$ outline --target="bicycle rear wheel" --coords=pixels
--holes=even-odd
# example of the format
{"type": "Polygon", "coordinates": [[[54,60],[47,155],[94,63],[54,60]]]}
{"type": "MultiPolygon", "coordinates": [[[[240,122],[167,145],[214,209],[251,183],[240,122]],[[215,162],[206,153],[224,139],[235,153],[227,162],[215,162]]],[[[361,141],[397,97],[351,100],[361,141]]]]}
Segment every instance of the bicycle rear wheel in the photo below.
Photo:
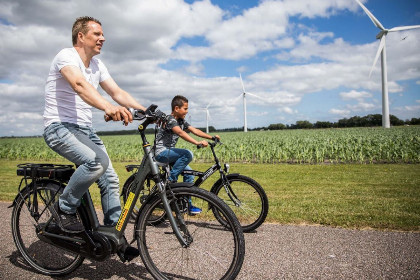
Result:
{"type": "Polygon", "coordinates": [[[229,207],[215,195],[207,191],[197,188],[189,188],[182,187],[172,189],[174,196],[168,195],[168,199],[172,206],[176,203],[180,206],[181,213],[192,241],[190,245],[184,248],[177,239],[168,220],[158,225],[151,225],[148,221],[149,217],[162,202],[160,196],[155,197],[141,210],[136,229],[136,236],[141,257],[148,271],[157,279],[234,279],[240,271],[244,259],[245,249],[245,242],[242,230],[238,221],[229,207]],[[202,209],[202,213],[192,216],[187,214],[184,204],[190,196],[194,205],[202,209]],[[215,208],[224,218],[229,228],[221,225],[214,217],[211,208],[215,208]]]}
{"type": "MultiPolygon", "coordinates": [[[[18,250],[31,267],[40,273],[52,276],[59,276],[67,274],[73,271],[82,264],[84,259],[81,255],[75,254],[42,241],[38,238],[37,233],[46,223],[52,220],[48,206],[52,206],[58,199],[60,186],[50,182],[45,182],[37,185],[37,195],[39,219],[37,221],[31,213],[28,203],[32,203],[34,193],[33,188],[33,182],[28,186],[25,192],[18,196],[16,203],[13,209],[11,222],[14,241],[18,250]]],[[[51,221],[48,228],[52,229],[58,226],[51,221]]]]}
{"type": "MultiPolygon", "coordinates": [[[[229,183],[230,187],[231,195],[234,199],[233,201],[225,190],[222,180],[218,180],[212,188],[210,192],[214,193],[224,201],[233,211],[237,217],[241,225],[244,232],[249,232],[254,230],[260,226],[264,222],[268,212],[268,199],[264,190],[258,182],[246,176],[240,175],[227,175],[227,179],[229,183]],[[237,201],[235,201],[236,197],[237,201]]],[[[216,218],[224,225],[224,218],[214,211],[216,218]]]]}

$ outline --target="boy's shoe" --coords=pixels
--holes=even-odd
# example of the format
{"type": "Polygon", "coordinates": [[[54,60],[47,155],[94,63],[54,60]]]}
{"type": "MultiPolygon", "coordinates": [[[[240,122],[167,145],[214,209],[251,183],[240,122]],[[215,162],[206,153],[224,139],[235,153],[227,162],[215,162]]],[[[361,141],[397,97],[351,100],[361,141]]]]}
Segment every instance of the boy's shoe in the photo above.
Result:
{"type": "Polygon", "coordinates": [[[62,211],[59,206],[58,201],[52,206],[51,212],[56,221],[61,229],[66,232],[73,233],[79,233],[84,231],[84,227],[83,225],[76,214],[68,214],[62,211]]]}
{"type": "Polygon", "coordinates": [[[189,213],[192,214],[200,214],[202,211],[203,210],[199,208],[192,205],[190,205],[189,208],[189,213]]]}

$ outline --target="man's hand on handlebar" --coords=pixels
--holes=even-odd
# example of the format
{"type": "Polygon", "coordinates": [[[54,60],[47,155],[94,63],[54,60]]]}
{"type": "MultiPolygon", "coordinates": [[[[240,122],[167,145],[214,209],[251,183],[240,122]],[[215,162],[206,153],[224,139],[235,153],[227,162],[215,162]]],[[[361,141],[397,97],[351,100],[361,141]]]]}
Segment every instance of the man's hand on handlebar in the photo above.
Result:
{"type": "Polygon", "coordinates": [[[115,121],[119,121],[123,120],[125,126],[129,125],[127,123],[131,123],[133,119],[132,115],[128,109],[124,107],[120,106],[113,106],[106,109],[105,112],[104,118],[107,122],[111,120],[115,121]]]}
{"type": "Polygon", "coordinates": [[[152,118],[154,123],[156,123],[160,125],[164,125],[167,120],[167,116],[157,108],[157,105],[151,104],[146,110],[129,108],[129,109],[119,106],[114,106],[107,109],[106,108],[104,118],[106,122],[111,120],[116,121],[121,121],[121,119],[126,126],[134,120],[141,120],[145,117],[148,118],[152,118]]]}

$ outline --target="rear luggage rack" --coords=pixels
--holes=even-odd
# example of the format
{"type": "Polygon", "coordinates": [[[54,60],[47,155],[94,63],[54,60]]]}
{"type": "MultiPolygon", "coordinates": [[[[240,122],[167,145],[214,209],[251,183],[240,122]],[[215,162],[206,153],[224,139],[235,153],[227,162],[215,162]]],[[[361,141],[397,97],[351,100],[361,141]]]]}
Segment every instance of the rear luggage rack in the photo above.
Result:
{"type": "Polygon", "coordinates": [[[41,178],[46,178],[58,180],[63,181],[68,181],[75,170],[73,165],[52,164],[40,163],[25,163],[17,165],[17,176],[23,176],[28,179],[41,178]]]}

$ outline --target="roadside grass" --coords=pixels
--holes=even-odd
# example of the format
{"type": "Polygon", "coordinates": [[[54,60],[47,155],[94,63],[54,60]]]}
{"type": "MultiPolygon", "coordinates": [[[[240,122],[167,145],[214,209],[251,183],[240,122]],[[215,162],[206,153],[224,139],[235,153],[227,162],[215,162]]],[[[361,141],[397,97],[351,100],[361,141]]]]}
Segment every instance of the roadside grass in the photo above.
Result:
{"type": "MultiPolygon", "coordinates": [[[[262,185],[268,195],[270,208],[266,223],[323,225],[347,228],[408,231],[420,231],[420,164],[323,164],[317,165],[295,164],[245,164],[233,163],[231,167],[231,173],[240,173],[256,180],[262,185]]],[[[0,160],[0,201],[12,201],[16,195],[21,178],[16,175],[16,165],[23,161],[14,161],[0,160]]],[[[120,178],[121,187],[131,173],[127,172],[124,166],[130,163],[114,162],[113,164],[120,178]]],[[[95,205],[100,206],[100,198],[98,188],[93,186],[91,190],[95,205]]],[[[211,165],[207,163],[193,163],[191,167],[197,170],[204,171],[211,165]]],[[[209,189],[218,178],[218,174],[215,174],[204,183],[203,188],[209,189]]],[[[69,162],[53,162],[67,164],[69,162]]]]}

